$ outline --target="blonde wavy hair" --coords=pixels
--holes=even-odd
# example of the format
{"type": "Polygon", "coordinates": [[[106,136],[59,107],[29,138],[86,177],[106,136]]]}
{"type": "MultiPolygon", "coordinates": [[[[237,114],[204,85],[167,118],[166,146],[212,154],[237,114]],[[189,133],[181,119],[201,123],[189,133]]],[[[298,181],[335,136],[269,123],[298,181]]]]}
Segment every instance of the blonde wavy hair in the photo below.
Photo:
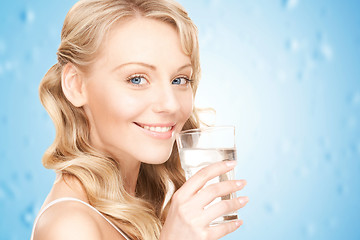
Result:
{"type": "MultiPolygon", "coordinates": [[[[181,187],[185,180],[180,164],[176,145],[174,144],[169,160],[160,165],[141,164],[136,189],[136,193],[133,197],[125,191],[119,163],[110,156],[104,155],[91,146],[89,139],[90,133],[90,124],[83,108],[74,107],[64,95],[61,85],[61,77],[64,66],[69,63],[73,64],[79,69],[85,72],[96,59],[104,40],[114,24],[125,19],[140,17],[155,19],[171,25],[178,31],[183,50],[191,59],[193,70],[192,80],[193,78],[192,88],[195,95],[200,76],[199,53],[197,29],[184,9],[176,2],[169,0],[81,0],[75,4],[66,16],[61,35],[61,43],[57,53],[58,61],[45,75],[40,85],[40,100],[53,120],[56,130],[56,136],[52,145],[48,148],[43,157],[43,164],[46,168],[53,169],[59,174],[68,174],[80,180],[86,191],[90,204],[108,217],[132,239],[159,239],[161,228],[166,218],[167,211],[170,202],[165,206],[165,197],[172,185],[175,191],[181,187]]],[[[188,119],[183,128],[184,130],[199,127],[195,107],[192,116],[188,119]]]]}

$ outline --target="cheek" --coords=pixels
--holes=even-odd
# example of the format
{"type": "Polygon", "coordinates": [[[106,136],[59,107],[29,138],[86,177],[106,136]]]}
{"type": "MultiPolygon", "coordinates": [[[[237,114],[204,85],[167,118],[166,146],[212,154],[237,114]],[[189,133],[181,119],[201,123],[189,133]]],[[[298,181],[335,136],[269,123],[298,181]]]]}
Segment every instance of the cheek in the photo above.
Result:
{"type": "Polygon", "coordinates": [[[137,97],[122,91],[117,91],[113,88],[106,89],[102,88],[93,88],[89,93],[88,106],[94,121],[94,124],[101,128],[106,126],[114,128],[113,124],[120,126],[124,124],[140,114],[145,106],[137,97]]]}
{"type": "Polygon", "coordinates": [[[185,97],[183,96],[181,99],[180,104],[181,102],[181,107],[184,120],[184,124],[191,115],[193,111],[193,95],[192,91],[188,91],[185,97]]]}

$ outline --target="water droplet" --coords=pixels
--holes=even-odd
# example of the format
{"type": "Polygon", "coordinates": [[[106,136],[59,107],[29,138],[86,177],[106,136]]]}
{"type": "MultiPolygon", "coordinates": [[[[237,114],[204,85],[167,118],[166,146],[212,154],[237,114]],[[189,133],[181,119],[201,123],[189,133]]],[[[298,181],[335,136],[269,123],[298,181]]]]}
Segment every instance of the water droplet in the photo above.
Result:
{"type": "Polygon", "coordinates": [[[310,236],[310,237],[315,235],[317,228],[316,230],[316,225],[313,223],[309,223],[306,227],[306,235],[309,236],[310,236]]]}
{"type": "Polygon", "coordinates": [[[333,56],[333,52],[332,47],[328,44],[322,44],[320,47],[321,52],[323,56],[324,56],[326,60],[332,60],[333,56]]]}
{"type": "Polygon", "coordinates": [[[1,182],[0,185],[0,191],[2,196],[2,200],[3,198],[6,199],[10,199],[8,198],[13,199],[15,197],[15,193],[14,192],[10,187],[9,185],[4,182],[1,182]]]}
{"type": "Polygon", "coordinates": [[[7,116],[2,116],[0,119],[0,124],[4,126],[6,126],[8,122],[7,116]]]}
{"type": "Polygon", "coordinates": [[[289,141],[291,140],[285,139],[281,144],[281,151],[283,154],[287,154],[290,153],[293,147],[291,142],[289,141]]]}
{"type": "Polygon", "coordinates": [[[38,204],[31,204],[26,207],[26,208],[22,213],[20,216],[21,216],[21,222],[27,227],[33,226],[32,225],[39,209],[36,205],[38,204]]]}
{"type": "Polygon", "coordinates": [[[298,74],[296,75],[298,80],[301,81],[304,79],[305,71],[306,70],[300,70],[296,73],[298,74]]]}
{"type": "Polygon", "coordinates": [[[20,20],[24,22],[25,23],[29,24],[33,22],[35,18],[35,15],[33,11],[29,9],[27,9],[23,10],[20,14],[20,20]]]}
{"type": "Polygon", "coordinates": [[[287,80],[287,75],[285,71],[280,69],[277,73],[277,77],[280,82],[285,83],[287,80]]]}
{"type": "Polygon", "coordinates": [[[28,181],[28,182],[33,180],[33,174],[30,172],[26,172],[24,175],[26,181],[28,181]]]}
{"type": "Polygon", "coordinates": [[[315,51],[314,54],[314,58],[318,60],[322,60],[331,61],[333,58],[333,50],[331,46],[327,43],[321,42],[315,51]]]}
{"type": "Polygon", "coordinates": [[[333,158],[332,160],[332,154],[328,152],[327,151],[324,155],[324,158],[326,162],[332,162],[333,158]]]}
{"type": "Polygon", "coordinates": [[[220,7],[222,2],[219,0],[211,0],[210,2],[210,6],[213,7],[220,7]]]}
{"type": "Polygon", "coordinates": [[[352,129],[356,127],[357,123],[357,121],[356,117],[352,116],[350,116],[347,121],[347,124],[348,128],[352,129]]]}
{"type": "Polygon", "coordinates": [[[293,9],[298,6],[299,0],[282,0],[282,5],[287,9],[293,9]]]}
{"type": "Polygon", "coordinates": [[[18,184],[19,182],[19,178],[20,180],[19,176],[19,172],[14,172],[13,174],[12,172],[11,178],[11,182],[14,183],[18,184]]]}
{"type": "Polygon", "coordinates": [[[305,178],[309,176],[310,175],[310,171],[308,167],[304,166],[301,166],[295,169],[295,174],[303,178],[305,178]]]}
{"type": "Polygon", "coordinates": [[[23,139],[23,147],[25,148],[29,146],[30,144],[30,138],[28,136],[24,136],[23,139]]]}
{"type": "Polygon", "coordinates": [[[320,137],[318,141],[320,147],[323,148],[327,148],[329,145],[329,139],[325,137],[320,137]]]}
{"type": "Polygon", "coordinates": [[[334,228],[336,228],[337,227],[339,222],[337,218],[335,217],[331,217],[328,222],[329,227],[334,228]]]}
{"type": "Polygon", "coordinates": [[[356,106],[359,105],[360,105],[360,92],[357,92],[353,95],[352,100],[352,104],[356,106]]]}
{"type": "Polygon", "coordinates": [[[266,203],[268,204],[265,204],[264,209],[265,207],[266,212],[271,213],[273,213],[273,207],[270,203],[266,203]]]}
{"type": "Polygon", "coordinates": [[[265,211],[270,214],[276,213],[279,209],[279,208],[278,204],[269,202],[265,204],[264,207],[265,211]]]}
{"type": "Polygon", "coordinates": [[[285,45],[288,50],[295,52],[299,49],[299,42],[295,39],[290,39],[292,40],[287,40],[285,45]]]}
{"type": "Polygon", "coordinates": [[[7,198],[6,197],[6,194],[1,186],[0,187],[0,200],[3,199],[7,198]]]}
{"type": "Polygon", "coordinates": [[[14,63],[10,61],[6,61],[3,67],[4,69],[2,70],[7,71],[11,71],[15,68],[15,64],[14,63]]]}
{"type": "Polygon", "coordinates": [[[339,184],[338,184],[336,188],[336,192],[337,192],[339,196],[343,196],[342,195],[347,193],[348,189],[347,186],[341,183],[339,184]]]}
{"type": "Polygon", "coordinates": [[[6,50],[6,45],[4,41],[2,40],[0,40],[0,55],[4,54],[6,50]]]}

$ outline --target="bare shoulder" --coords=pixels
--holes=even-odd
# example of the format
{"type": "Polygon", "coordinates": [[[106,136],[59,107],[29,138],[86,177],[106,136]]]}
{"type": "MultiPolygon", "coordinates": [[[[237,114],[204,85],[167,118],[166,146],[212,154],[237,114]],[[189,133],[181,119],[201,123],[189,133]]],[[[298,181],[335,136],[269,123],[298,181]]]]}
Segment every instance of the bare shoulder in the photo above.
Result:
{"type": "Polygon", "coordinates": [[[60,202],[48,208],[40,217],[36,226],[34,234],[34,240],[46,240],[50,239],[55,240],[69,240],[76,239],[80,240],[84,239],[91,240],[95,240],[102,239],[102,234],[100,226],[94,211],[80,203],[67,201],[69,202],[60,202]]]}

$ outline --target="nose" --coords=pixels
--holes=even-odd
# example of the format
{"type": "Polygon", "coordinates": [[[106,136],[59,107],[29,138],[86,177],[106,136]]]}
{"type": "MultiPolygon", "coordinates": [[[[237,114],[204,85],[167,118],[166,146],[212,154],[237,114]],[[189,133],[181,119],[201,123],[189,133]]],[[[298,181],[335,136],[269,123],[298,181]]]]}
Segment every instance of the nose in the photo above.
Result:
{"type": "Polygon", "coordinates": [[[153,111],[157,113],[175,113],[181,109],[181,102],[180,96],[176,91],[172,85],[166,85],[160,86],[157,89],[154,94],[153,99],[153,111]]]}

